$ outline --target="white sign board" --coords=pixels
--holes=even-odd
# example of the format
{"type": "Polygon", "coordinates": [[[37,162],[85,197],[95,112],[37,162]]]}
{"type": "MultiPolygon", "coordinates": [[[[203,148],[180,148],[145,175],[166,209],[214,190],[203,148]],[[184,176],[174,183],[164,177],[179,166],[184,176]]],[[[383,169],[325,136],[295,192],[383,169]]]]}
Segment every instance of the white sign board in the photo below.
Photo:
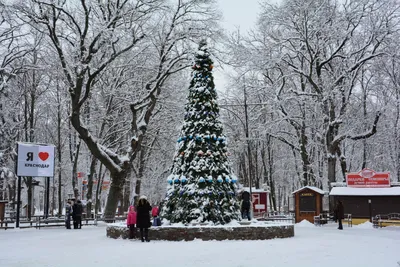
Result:
{"type": "Polygon", "coordinates": [[[55,147],[51,145],[39,145],[27,143],[18,143],[17,146],[18,159],[17,160],[17,176],[40,177],[54,177],[54,161],[55,147]]]}
{"type": "Polygon", "coordinates": [[[256,210],[264,210],[265,209],[265,205],[263,204],[256,204],[255,207],[256,210]]]}

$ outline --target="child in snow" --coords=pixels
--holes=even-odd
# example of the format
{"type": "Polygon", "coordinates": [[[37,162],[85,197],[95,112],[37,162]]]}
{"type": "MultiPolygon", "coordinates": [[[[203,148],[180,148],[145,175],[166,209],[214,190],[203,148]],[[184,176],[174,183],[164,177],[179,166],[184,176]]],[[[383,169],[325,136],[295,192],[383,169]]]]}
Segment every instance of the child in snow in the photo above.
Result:
{"type": "Polygon", "coordinates": [[[152,209],[152,210],[151,214],[152,212],[153,222],[153,226],[159,226],[161,225],[160,220],[158,217],[159,215],[159,208],[158,206],[154,206],[152,209]]]}
{"type": "Polygon", "coordinates": [[[132,239],[136,237],[136,231],[135,227],[136,223],[136,212],[134,206],[130,206],[129,209],[127,220],[127,225],[129,229],[129,239],[132,239]]]}

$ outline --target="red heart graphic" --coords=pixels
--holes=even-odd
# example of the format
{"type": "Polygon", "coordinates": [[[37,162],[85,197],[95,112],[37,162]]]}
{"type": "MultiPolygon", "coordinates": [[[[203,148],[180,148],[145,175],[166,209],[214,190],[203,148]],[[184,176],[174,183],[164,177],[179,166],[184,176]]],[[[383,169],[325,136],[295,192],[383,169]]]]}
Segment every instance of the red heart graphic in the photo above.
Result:
{"type": "Polygon", "coordinates": [[[39,155],[38,153],[39,158],[43,161],[47,160],[49,156],[49,153],[45,152],[39,152],[39,155]]]}

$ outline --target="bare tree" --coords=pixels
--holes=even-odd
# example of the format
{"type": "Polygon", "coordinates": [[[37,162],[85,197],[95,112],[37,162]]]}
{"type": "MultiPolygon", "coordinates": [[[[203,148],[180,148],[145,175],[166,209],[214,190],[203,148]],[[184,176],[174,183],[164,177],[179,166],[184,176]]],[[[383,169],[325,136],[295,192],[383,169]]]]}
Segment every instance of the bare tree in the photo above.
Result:
{"type": "Polygon", "coordinates": [[[254,55],[258,57],[258,68],[268,82],[267,86],[274,89],[276,98],[270,99],[279,102],[279,116],[290,123],[295,131],[298,142],[285,142],[290,146],[296,148],[300,153],[303,164],[303,169],[304,179],[308,183],[314,179],[310,167],[316,152],[309,145],[309,141],[324,144],[326,156],[328,177],[329,182],[336,182],[336,166],[338,157],[343,175],[347,169],[345,156],[342,151],[341,142],[346,139],[355,140],[363,140],[370,137],[376,133],[376,126],[381,114],[377,112],[375,118],[370,121],[369,131],[361,133],[350,132],[343,126],[348,118],[348,109],[357,86],[362,68],[366,64],[378,57],[384,56],[386,39],[394,32],[397,15],[388,5],[375,1],[357,1],[347,2],[341,5],[333,1],[314,1],[299,0],[295,1],[286,1],[280,6],[266,5],[259,21],[259,31],[252,39],[254,55]],[[316,129],[315,133],[305,131],[312,120],[323,126],[316,129]],[[260,52],[266,57],[260,58],[260,52]],[[298,108],[293,108],[295,102],[298,108]]]}
{"type": "Polygon", "coordinates": [[[118,201],[126,178],[130,170],[132,162],[140,151],[142,141],[162,87],[167,78],[171,75],[187,66],[188,50],[191,46],[186,42],[200,33],[209,30],[214,20],[213,11],[210,7],[211,1],[177,1],[172,5],[159,0],[148,0],[107,2],[83,0],[75,4],[64,1],[44,1],[32,0],[25,4],[14,6],[25,15],[25,20],[40,31],[45,32],[50,39],[56,52],[66,80],[71,99],[71,107],[70,118],[72,125],[93,155],[109,170],[112,181],[105,213],[112,216],[115,212],[118,201]],[[146,52],[147,50],[156,52],[149,64],[141,63],[150,70],[143,78],[141,88],[147,93],[130,104],[131,115],[131,134],[130,142],[118,151],[114,151],[100,144],[83,122],[82,117],[82,111],[96,84],[104,73],[111,68],[123,63],[123,55],[126,62],[134,58],[140,52],[146,52]]]}

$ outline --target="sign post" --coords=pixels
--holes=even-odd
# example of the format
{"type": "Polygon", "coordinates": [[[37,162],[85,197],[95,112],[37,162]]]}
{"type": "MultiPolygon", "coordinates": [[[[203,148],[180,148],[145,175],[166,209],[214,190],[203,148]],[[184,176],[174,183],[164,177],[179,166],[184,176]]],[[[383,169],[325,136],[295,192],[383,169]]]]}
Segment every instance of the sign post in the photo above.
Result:
{"type": "Polygon", "coordinates": [[[49,210],[50,202],[49,203],[50,195],[50,177],[46,177],[46,205],[45,212],[44,214],[46,219],[47,219],[49,214],[49,210]]]}
{"type": "Polygon", "coordinates": [[[45,213],[46,219],[48,216],[49,207],[50,183],[50,177],[54,177],[54,163],[55,147],[52,145],[47,145],[28,143],[17,143],[17,160],[16,173],[18,178],[17,199],[17,205],[16,228],[19,228],[20,220],[21,196],[21,176],[32,177],[46,177],[46,208],[45,213]]]}
{"type": "Polygon", "coordinates": [[[16,228],[19,228],[20,217],[21,201],[21,177],[19,176],[17,176],[17,181],[18,179],[17,186],[17,205],[16,222],[16,228]]]}

